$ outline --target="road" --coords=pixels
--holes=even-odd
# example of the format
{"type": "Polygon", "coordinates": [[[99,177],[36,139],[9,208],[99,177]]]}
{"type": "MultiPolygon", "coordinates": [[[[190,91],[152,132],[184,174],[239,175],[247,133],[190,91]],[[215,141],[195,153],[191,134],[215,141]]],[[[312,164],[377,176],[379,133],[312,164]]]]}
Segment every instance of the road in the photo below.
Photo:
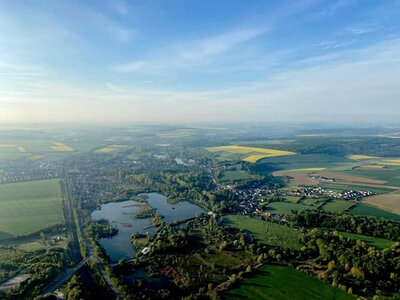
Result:
{"type": "Polygon", "coordinates": [[[68,180],[68,166],[63,165],[61,185],[63,198],[65,210],[64,209],[67,231],[71,237],[71,242],[70,246],[72,258],[77,265],[82,259],[77,231],[77,226],[74,218],[72,198],[68,180]]]}
{"type": "Polygon", "coordinates": [[[43,290],[42,295],[45,295],[54,291],[55,290],[64,283],[77,271],[83,266],[86,264],[87,260],[86,258],[85,260],[83,260],[77,265],[72,269],[67,269],[67,271],[61,276],[60,276],[53,282],[49,285],[43,290]]]}
{"type": "MultiPolygon", "coordinates": [[[[42,295],[53,292],[55,290],[65,282],[89,260],[94,261],[96,265],[110,289],[113,293],[116,299],[121,299],[119,294],[114,285],[95,255],[93,248],[88,239],[84,236],[84,241],[87,247],[89,253],[89,257],[83,260],[81,254],[77,230],[79,225],[77,225],[74,216],[72,197],[69,185],[70,184],[68,174],[68,165],[64,164],[62,174],[62,178],[61,182],[63,198],[65,210],[65,215],[66,225],[68,232],[71,237],[71,255],[76,265],[73,269],[68,270],[58,279],[47,286],[42,293],[42,295]]],[[[81,228],[78,229],[82,232],[81,228]]]]}

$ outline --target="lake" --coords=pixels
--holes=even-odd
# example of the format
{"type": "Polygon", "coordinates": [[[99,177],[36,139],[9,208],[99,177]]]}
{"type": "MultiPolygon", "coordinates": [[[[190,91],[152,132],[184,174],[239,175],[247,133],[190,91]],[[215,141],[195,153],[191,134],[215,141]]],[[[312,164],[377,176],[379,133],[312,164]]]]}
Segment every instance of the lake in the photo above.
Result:
{"type": "MultiPolygon", "coordinates": [[[[133,232],[145,233],[149,232],[152,236],[157,228],[151,227],[147,229],[144,228],[151,226],[151,222],[150,218],[142,219],[134,219],[130,217],[140,208],[135,205],[140,203],[136,201],[128,200],[128,201],[108,203],[101,205],[99,209],[92,212],[91,216],[93,220],[105,219],[109,220],[111,224],[118,228],[118,234],[111,238],[100,239],[100,242],[110,256],[113,262],[124,258],[129,260],[134,256],[135,252],[129,238],[133,232]],[[125,227],[121,223],[129,223],[133,227],[125,227]]],[[[157,210],[160,215],[164,216],[164,222],[172,222],[176,220],[182,220],[193,217],[198,213],[206,213],[205,210],[198,206],[188,202],[180,202],[176,204],[169,204],[166,197],[157,193],[149,193],[147,201],[151,206],[157,210]]]]}

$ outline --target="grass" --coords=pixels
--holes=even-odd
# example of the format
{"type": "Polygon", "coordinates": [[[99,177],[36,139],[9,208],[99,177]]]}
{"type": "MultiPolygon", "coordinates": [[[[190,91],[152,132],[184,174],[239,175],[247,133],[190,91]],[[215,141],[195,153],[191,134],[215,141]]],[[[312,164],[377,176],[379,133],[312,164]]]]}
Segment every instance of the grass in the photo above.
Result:
{"type": "Polygon", "coordinates": [[[238,171],[225,171],[221,172],[220,177],[219,175],[219,180],[224,181],[238,181],[252,179],[257,179],[261,178],[260,176],[249,174],[249,173],[245,171],[240,170],[238,171]]]}
{"type": "Polygon", "coordinates": [[[285,170],[288,172],[316,172],[325,170],[327,168],[321,167],[313,167],[311,168],[298,168],[300,169],[285,170]]]}
{"type": "Polygon", "coordinates": [[[310,209],[316,209],[315,207],[304,204],[291,203],[285,202],[273,202],[268,205],[268,209],[272,212],[277,213],[281,213],[286,214],[284,213],[289,213],[292,211],[290,210],[299,211],[310,209]]]}
{"type": "Polygon", "coordinates": [[[358,234],[349,233],[345,232],[341,232],[342,235],[349,238],[357,240],[360,240],[364,242],[369,246],[373,247],[379,250],[381,250],[387,248],[391,248],[391,247],[395,242],[390,240],[379,238],[372,237],[358,234]]]}
{"type": "Polygon", "coordinates": [[[250,232],[254,238],[264,243],[269,245],[289,248],[294,249],[300,249],[301,247],[299,240],[301,233],[287,226],[282,225],[265,221],[259,219],[251,218],[239,215],[229,215],[223,217],[223,223],[227,226],[235,228],[242,230],[246,230],[250,232]]]}
{"type": "Polygon", "coordinates": [[[31,233],[41,230],[49,226],[61,223],[63,220],[61,191],[58,178],[50,180],[32,181],[18,183],[4,184],[0,185],[0,232],[17,236],[25,235],[31,233]]]}
{"type": "Polygon", "coordinates": [[[348,155],[349,159],[356,160],[364,160],[375,159],[380,158],[375,156],[362,155],[354,154],[349,156],[348,155]]]}
{"type": "Polygon", "coordinates": [[[327,202],[323,206],[323,210],[327,211],[328,212],[341,212],[348,209],[352,206],[354,205],[354,203],[349,201],[339,199],[335,199],[327,202]]]}
{"type": "Polygon", "coordinates": [[[194,134],[194,131],[191,129],[178,129],[176,130],[175,130],[164,132],[157,133],[157,136],[164,138],[181,138],[190,136],[194,134]]]}
{"type": "Polygon", "coordinates": [[[313,299],[317,300],[334,299],[340,300],[355,299],[355,297],[335,288],[330,285],[308,275],[287,266],[269,265],[265,265],[255,272],[255,276],[245,279],[241,282],[239,287],[233,289],[225,292],[224,299],[246,299],[285,300],[289,299],[294,300],[304,300],[313,299]]]}
{"type": "Polygon", "coordinates": [[[233,160],[233,159],[246,161],[251,163],[255,163],[260,159],[272,157],[293,155],[297,153],[293,152],[266,148],[248,147],[235,145],[225,146],[213,147],[205,148],[209,151],[216,154],[218,159],[223,160],[233,160]]]}
{"type": "Polygon", "coordinates": [[[389,212],[369,205],[360,203],[355,206],[349,210],[349,212],[356,215],[371,216],[392,220],[400,222],[400,215],[389,212]]]}

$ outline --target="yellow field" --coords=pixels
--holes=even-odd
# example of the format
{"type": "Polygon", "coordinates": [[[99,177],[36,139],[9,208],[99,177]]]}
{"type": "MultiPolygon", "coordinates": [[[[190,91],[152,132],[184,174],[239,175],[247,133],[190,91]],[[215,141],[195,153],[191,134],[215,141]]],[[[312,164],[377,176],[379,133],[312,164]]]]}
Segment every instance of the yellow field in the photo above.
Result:
{"type": "Polygon", "coordinates": [[[400,159],[390,159],[386,160],[386,159],[382,161],[381,164],[393,166],[400,166],[400,159]]]}
{"type": "Polygon", "coordinates": [[[114,145],[109,145],[100,149],[99,149],[95,152],[102,153],[109,153],[119,149],[128,147],[127,145],[123,145],[113,144],[114,145]]]}
{"type": "Polygon", "coordinates": [[[374,169],[382,169],[385,167],[381,165],[366,165],[362,167],[364,167],[374,169]]]}
{"type": "Polygon", "coordinates": [[[17,146],[14,144],[0,144],[0,148],[12,148],[17,146]]]}
{"type": "Polygon", "coordinates": [[[241,160],[249,162],[254,163],[263,158],[282,156],[293,155],[297,153],[287,151],[279,150],[264,148],[249,147],[234,145],[230,146],[225,146],[213,147],[207,148],[210,152],[217,153],[237,154],[241,156],[246,156],[244,157],[240,157],[241,160]]]}
{"type": "Polygon", "coordinates": [[[375,159],[379,158],[379,157],[364,155],[352,155],[348,156],[349,159],[356,160],[364,160],[375,159]]]}
{"type": "Polygon", "coordinates": [[[107,153],[117,150],[116,148],[108,147],[104,147],[102,148],[97,150],[96,152],[101,153],[107,153]]]}
{"type": "Polygon", "coordinates": [[[26,152],[26,149],[24,147],[20,146],[18,146],[17,149],[21,152],[26,152]]]}
{"type": "Polygon", "coordinates": [[[41,155],[31,155],[33,156],[29,157],[29,160],[34,161],[41,159],[43,156],[41,155]]]}
{"type": "Polygon", "coordinates": [[[71,147],[64,144],[60,142],[54,142],[52,147],[51,148],[52,150],[62,152],[71,152],[75,150],[71,147]]]}

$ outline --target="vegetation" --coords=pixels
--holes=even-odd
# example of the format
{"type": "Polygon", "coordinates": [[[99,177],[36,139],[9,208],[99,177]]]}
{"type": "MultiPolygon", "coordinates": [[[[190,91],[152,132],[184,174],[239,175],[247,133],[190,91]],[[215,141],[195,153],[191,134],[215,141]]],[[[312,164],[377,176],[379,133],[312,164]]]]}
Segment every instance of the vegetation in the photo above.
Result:
{"type": "Polygon", "coordinates": [[[254,238],[261,242],[269,245],[276,246],[293,249],[300,249],[301,247],[299,240],[301,233],[287,226],[258,219],[237,215],[223,216],[223,223],[228,226],[242,230],[249,231],[254,238]]]}
{"type": "Polygon", "coordinates": [[[271,149],[265,148],[252,147],[238,146],[220,146],[218,147],[213,147],[207,148],[210,152],[215,153],[219,159],[224,160],[229,159],[243,160],[252,163],[254,163],[261,159],[271,157],[291,155],[295,154],[294,152],[278,150],[271,149]]]}
{"type": "Polygon", "coordinates": [[[379,218],[382,218],[395,221],[400,222],[400,215],[398,214],[392,213],[366,204],[360,203],[358,203],[358,204],[352,207],[349,211],[351,213],[357,215],[367,216],[371,216],[379,218]]]}
{"type": "Polygon", "coordinates": [[[0,231],[16,236],[24,235],[39,231],[45,228],[63,222],[62,203],[59,179],[53,179],[51,180],[31,181],[27,182],[4,184],[0,185],[0,231]]]}
{"type": "Polygon", "coordinates": [[[379,250],[387,249],[391,249],[391,248],[395,243],[396,242],[387,239],[377,238],[358,234],[343,232],[340,233],[345,237],[346,237],[357,240],[361,240],[361,241],[366,243],[366,245],[373,247],[379,250]]]}
{"type": "Polygon", "coordinates": [[[21,299],[32,298],[37,295],[39,295],[43,287],[55,277],[63,268],[66,262],[63,249],[52,248],[54,249],[32,251],[28,252],[11,248],[0,247],[0,283],[19,274],[29,274],[29,279],[26,280],[20,283],[20,287],[7,294],[2,295],[0,291],[0,299],[21,299]]]}
{"type": "Polygon", "coordinates": [[[235,288],[225,293],[223,298],[230,299],[240,299],[244,298],[249,299],[284,300],[288,299],[299,300],[318,299],[322,300],[327,299],[355,299],[355,297],[335,288],[330,285],[287,266],[275,265],[266,265],[257,270],[253,276],[245,279],[235,288]]]}
{"type": "Polygon", "coordinates": [[[294,211],[286,217],[295,225],[311,228],[319,227],[333,229],[340,231],[365,235],[379,238],[383,238],[396,241],[400,239],[400,228],[399,223],[392,221],[370,217],[360,216],[356,216],[349,214],[330,214],[325,212],[315,211],[294,211]]]}

